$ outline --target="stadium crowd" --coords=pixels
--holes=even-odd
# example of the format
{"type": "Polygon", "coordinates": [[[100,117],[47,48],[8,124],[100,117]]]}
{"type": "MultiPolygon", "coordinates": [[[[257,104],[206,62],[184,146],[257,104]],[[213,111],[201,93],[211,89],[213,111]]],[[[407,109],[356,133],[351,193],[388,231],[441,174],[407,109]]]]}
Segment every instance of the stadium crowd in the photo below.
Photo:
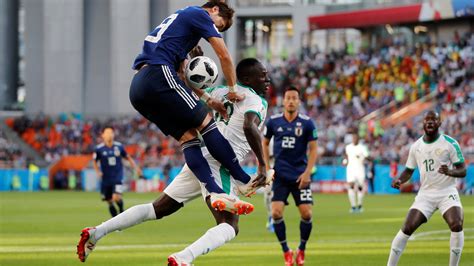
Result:
{"type": "MultiPolygon", "coordinates": [[[[372,112],[381,108],[390,113],[423,97],[435,95],[433,100],[438,111],[442,113],[444,122],[442,127],[443,131],[458,140],[467,158],[474,158],[474,139],[472,135],[474,128],[474,82],[473,78],[474,35],[461,38],[449,44],[435,45],[420,44],[410,48],[402,45],[393,45],[371,52],[363,52],[353,55],[346,53],[303,53],[300,58],[290,58],[269,68],[272,83],[269,93],[269,115],[280,112],[283,90],[290,85],[295,85],[301,89],[303,102],[301,111],[311,116],[317,125],[319,135],[318,152],[321,158],[341,158],[351,132],[356,130],[368,145],[372,157],[380,162],[387,163],[394,160],[403,162],[409,147],[422,133],[421,128],[412,125],[419,125],[417,118],[402,125],[384,129],[378,120],[370,120],[364,124],[360,122],[363,117],[372,112]]],[[[183,155],[178,143],[171,138],[165,137],[156,127],[140,116],[123,117],[106,120],[86,119],[77,114],[52,117],[39,114],[35,117],[24,117],[7,120],[7,124],[19,134],[23,140],[43,155],[46,161],[51,162],[58,160],[62,155],[91,153],[99,141],[101,128],[106,125],[113,126],[116,131],[116,140],[122,142],[142,167],[161,167],[178,166],[184,163],[183,155]]],[[[0,162],[6,156],[10,157],[9,161],[21,155],[9,144],[2,139],[0,134],[0,162]]],[[[255,163],[250,157],[243,163],[249,166],[255,163]]]]}

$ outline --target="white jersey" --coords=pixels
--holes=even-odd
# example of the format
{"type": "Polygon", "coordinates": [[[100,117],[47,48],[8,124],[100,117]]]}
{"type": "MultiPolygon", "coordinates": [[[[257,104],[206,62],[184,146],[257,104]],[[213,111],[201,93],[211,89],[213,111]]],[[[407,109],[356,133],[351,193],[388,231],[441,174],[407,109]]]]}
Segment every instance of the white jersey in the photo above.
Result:
{"type": "Polygon", "coordinates": [[[428,143],[423,140],[423,137],[419,138],[410,148],[409,155],[406,164],[406,168],[413,169],[418,168],[420,172],[421,186],[418,194],[444,191],[449,192],[457,192],[455,178],[439,173],[438,170],[441,165],[446,165],[450,168],[456,164],[464,163],[464,159],[458,142],[452,138],[443,134],[441,134],[434,142],[428,143]]]}
{"type": "Polygon", "coordinates": [[[347,145],[345,149],[345,150],[347,157],[348,162],[347,165],[347,173],[351,172],[360,173],[365,176],[365,170],[364,161],[369,155],[368,150],[366,146],[359,142],[356,146],[352,143],[347,145]]]}
{"type": "Polygon", "coordinates": [[[251,112],[256,114],[261,119],[258,127],[261,131],[266,117],[268,104],[265,99],[258,95],[252,88],[238,84],[234,87],[236,92],[245,96],[244,100],[236,103],[233,103],[227,100],[228,87],[221,86],[206,89],[207,92],[213,97],[222,101],[227,109],[227,112],[229,116],[229,120],[225,121],[218,112],[213,112],[218,128],[223,135],[229,142],[237,156],[239,161],[243,160],[247,153],[251,151],[250,145],[247,140],[243,129],[245,118],[245,114],[251,112]]]}

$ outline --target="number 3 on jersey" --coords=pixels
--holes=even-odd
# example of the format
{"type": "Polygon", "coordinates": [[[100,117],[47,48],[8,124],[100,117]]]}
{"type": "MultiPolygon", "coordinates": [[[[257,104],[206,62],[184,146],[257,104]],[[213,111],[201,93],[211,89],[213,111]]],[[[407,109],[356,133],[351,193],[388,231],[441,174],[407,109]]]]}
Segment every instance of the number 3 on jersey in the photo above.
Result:
{"type": "Polygon", "coordinates": [[[145,38],[145,41],[156,43],[161,39],[162,35],[170,25],[176,18],[179,15],[177,14],[173,14],[168,17],[158,26],[155,29],[152,33],[145,38]],[[156,34],[156,36],[153,35],[156,34]]]}

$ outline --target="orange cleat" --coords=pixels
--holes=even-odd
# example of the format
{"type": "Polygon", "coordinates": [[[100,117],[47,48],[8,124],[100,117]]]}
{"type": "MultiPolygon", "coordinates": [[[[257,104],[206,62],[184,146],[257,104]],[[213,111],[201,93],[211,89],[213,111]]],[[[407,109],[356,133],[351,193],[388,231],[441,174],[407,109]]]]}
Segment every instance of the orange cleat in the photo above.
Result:
{"type": "Polygon", "coordinates": [[[303,250],[298,249],[296,253],[296,262],[297,266],[302,266],[304,265],[305,255],[305,251],[303,250]]]}
{"type": "Polygon", "coordinates": [[[192,264],[184,262],[179,259],[174,255],[170,255],[168,258],[168,266],[192,266],[192,264]]]}
{"type": "Polygon", "coordinates": [[[94,239],[94,234],[96,230],[95,227],[93,228],[86,228],[81,231],[81,237],[79,242],[77,246],[77,253],[78,257],[81,262],[85,262],[89,254],[92,252],[96,245],[96,241],[94,239]]]}
{"type": "Polygon", "coordinates": [[[254,211],[254,206],[250,203],[243,201],[238,198],[234,196],[228,195],[224,193],[211,193],[210,202],[211,200],[211,206],[215,209],[219,211],[227,211],[237,215],[244,215],[249,214],[254,211]]]}
{"type": "Polygon", "coordinates": [[[287,252],[284,252],[285,266],[293,266],[294,264],[294,254],[292,250],[288,250],[287,252]]]}

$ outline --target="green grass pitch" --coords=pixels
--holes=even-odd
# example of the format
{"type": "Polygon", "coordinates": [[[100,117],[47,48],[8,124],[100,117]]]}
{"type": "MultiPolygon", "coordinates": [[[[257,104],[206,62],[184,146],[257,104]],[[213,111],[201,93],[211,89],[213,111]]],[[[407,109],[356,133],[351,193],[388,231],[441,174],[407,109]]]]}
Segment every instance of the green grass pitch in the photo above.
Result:
{"type": "MultiPolygon", "coordinates": [[[[105,203],[100,202],[98,193],[72,192],[40,192],[36,193],[0,193],[0,266],[41,265],[166,265],[167,256],[181,249],[201,236],[215,222],[200,197],[170,217],[157,221],[150,221],[124,231],[111,234],[102,239],[85,264],[78,261],[75,251],[80,232],[83,227],[96,225],[109,218],[105,203]]],[[[365,197],[365,212],[361,214],[350,214],[346,195],[325,195],[313,194],[316,202],[313,208],[313,231],[307,247],[306,265],[386,265],[391,241],[399,229],[415,195],[369,196],[365,197]]],[[[265,228],[266,214],[261,194],[249,200],[257,206],[254,213],[240,218],[240,233],[233,241],[218,249],[197,259],[194,265],[283,265],[282,252],[274,234],[267,232],[265,228]]],[[[410,241],[398,265],[447,265],[449,257],[449,229],[437,211],[430,221],[418,230],[415,240],[410,241]]],[[[460,265],[474,265],[474,197],[462,197],[465,216],[465,244],[460,265]]],[[[286,208],[285,219],[290,247],[296,250],[299,239],[299,216],[293,202],[289,201],[291,205],[286,208]]],[[[126,193],[124,197],[126,207],[154,200],[159,195],[126,193]]]]}

